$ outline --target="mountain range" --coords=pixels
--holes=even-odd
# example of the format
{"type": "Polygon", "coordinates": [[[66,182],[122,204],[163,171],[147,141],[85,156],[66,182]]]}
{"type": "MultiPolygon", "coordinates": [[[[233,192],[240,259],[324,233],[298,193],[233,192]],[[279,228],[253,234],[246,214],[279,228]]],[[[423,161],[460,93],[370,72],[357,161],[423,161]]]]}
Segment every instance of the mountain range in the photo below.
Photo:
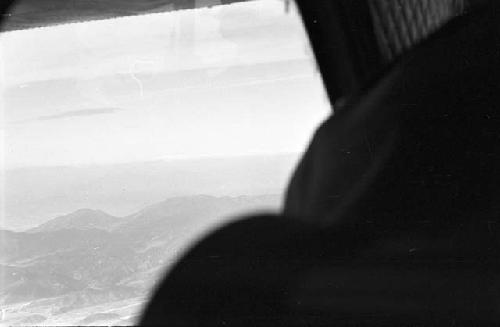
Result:
{"type": "Polygon", "coordinates": [[[42,324],[56,325],[61,323],[67,325],[132,324],[137,316],[150,291],[162,274],[189,245],[204,233],[234,216],[259,210],[275,212],[280,207],[281,195],[222,197],[200,195],[185,197],[175,197],[146,207],[128,216],[116,217],[99,210],[83,209],[55,218],[23,232],[0,230],[0,274],[2,281],[0,296],[3,323],[11,325],[42,324]]]}
{"type": "Polygon", "coordinates": [[[95,228],[110,231],[113,227],[118,225],[122,221],[118,218],[110,215],[100,210],[85,209],[81,209],[72,213],[57,217],[34,228],[28,230],[30,233],[55,231],[65,229],[73,229],[82,230],[95,228]]]}
{"type": "MultiPolygon", "coordinates": [[[[169,198],[189,197],[195,194],[208,194],[217,197],[236,197],[240,195],[257,196],[264,194],[279,194],[283,192],[299,157],[298,153],[291,154],[181,159],[104,165],[67,166],[49,167],[31,167],[6,170],[0,170],[0,180],[5,181],[4,190],[0,189],[0,206],[3,210],[0,222],[0,229],[23,231],[31,230],[55,217],[71,213],[83,208],[98,208],[112,216],[124,217],[169,198]]],[[[80,224],[82,219],[75,219],[80,224]]],[[[102,218],[98,223],[104,223],[102,218]]]]}

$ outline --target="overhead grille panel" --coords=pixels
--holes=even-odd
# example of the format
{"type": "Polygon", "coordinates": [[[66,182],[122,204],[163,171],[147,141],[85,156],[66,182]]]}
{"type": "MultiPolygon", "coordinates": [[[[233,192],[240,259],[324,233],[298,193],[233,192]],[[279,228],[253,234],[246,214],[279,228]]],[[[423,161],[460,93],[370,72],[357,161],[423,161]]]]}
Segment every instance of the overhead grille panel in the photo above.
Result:
{"type": "Polygon", "coordinates": [[[462,14],[464,7],[464,0],[369,0],[374,26],[374,30],[383,56],[388,62],[425,38],[453,17],[462,14]]]}

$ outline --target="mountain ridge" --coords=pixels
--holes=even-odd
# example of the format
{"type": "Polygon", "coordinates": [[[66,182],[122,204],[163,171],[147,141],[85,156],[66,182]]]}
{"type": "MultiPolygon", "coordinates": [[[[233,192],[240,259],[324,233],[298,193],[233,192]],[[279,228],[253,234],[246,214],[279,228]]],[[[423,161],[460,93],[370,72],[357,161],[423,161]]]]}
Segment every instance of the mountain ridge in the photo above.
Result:
{"type": "MultiPolygon", "coordinates": [[[[155,211],[163,211],[165,206],[172,210],[181,205],[186,201],[194,201],[198,203],[203,202],[207,203],[215,201],[225,201],[234,203],[235,206],[241,205],[243,210],[249,202],[256,205],[263,204],[265,209],[266,202],[275,204],[281,201],[281,195],[274,194],[270,194],[255,196],[246,195],[234,196],[215,196],[200,194],[199,195],[170,197],[160,202],[153,203],[134,213],[124,216],[113,216],[100,209],[91,209],[87,208],[79,209],[68,214],[58,216],[47,221],[37,226],[21,232],[4,229],[0,229],[1,232],[20,233],[29,233],[52,232],[67,229],[75,229],[79,230],[94,229],[104,230],[110,232],[142,216],[154,214],[155,211]]],[[[170,216],[176,212],[169,212],[170,216]]]]}
{"type": "Polygon", "coordinates": [[[75,313],[75,324],[87,317],[76,318],[79,312],[89,312],[89,320],[93,319],[92,313],[107,312],[119,312],[116,322],[139,313],[132,310],[112,311],[116,303],[142,297],[146,299],[148,294],[163,273],[193,242],[210,229],[242,214],[265,210],[276,213],[281,202],[281,195],[219,197],[203,195],[175,197],[147,206],[133,214],[123,217],[111,216],[100,210],[82,209],[56,218],[39,226],[34,232],[19,232],[0,230],[0,245],[3,250],[0,254],[0,275],[3,283],[0,292],[0,305],[6,308],[10,318],[4,322],[11,325],[24,324],[30,319],[40,320],[45,317],[44,324],[56,323],[64,315],[75,313]],[[104,224],[99,225],[101,229],[75,222],[78,217],[89,218],[85,215],[121,222],[111,227],[104,224]],[[91,312],[90,306],[109,306],[110,310],[91,312]]]}
{"type": "Polygon", "coordinates": [[[106,230],[108,231],[112,229],[112,227],[120,223],[119,218],[108,214],[102,210],[90,209],[80,209],[71,213],[56,217],[31,229],[26,230],[26,232],[31,233],[54,231],[64,229],[89,229],[93,228],[106,230]]]}
{"type": "Polygon", "coordinates": [[[168,198],[191,196],[195,194],[208,194],[212,196],[222,197],[226,196],[233,197],[242,195],[255,196],[266,194],[282,194],[297,159],[292,153],[272,156],[228,157],[205,158],[106,165],[95,165],[80,167],[69,167],[21,168],[7,171],[5,178],[9,178],[11,186],[5,190],[5,198],[0,200],[0,206],[5,205],[4,219],[0,223],[0,228],[18,231],[25,231],[36,227],[60,215],[70,213],[82,208],[100,209],[109,214],[118,217],[124,217],[137,212],[149,205],[163,201],[168,198]]]}

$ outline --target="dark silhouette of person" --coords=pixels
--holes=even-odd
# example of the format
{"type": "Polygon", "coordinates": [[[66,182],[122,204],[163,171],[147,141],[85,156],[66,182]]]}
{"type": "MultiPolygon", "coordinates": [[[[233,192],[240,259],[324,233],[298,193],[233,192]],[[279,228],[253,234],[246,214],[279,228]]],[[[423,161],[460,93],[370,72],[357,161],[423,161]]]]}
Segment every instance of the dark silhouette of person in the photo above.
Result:
{"type": "MultiPolygon", "coordinates": [[[[330,12],[333,6],[351,13],[349,2],[313,1],[298,1],[330,98],[338,103],[334,114],[319,127],[292,178],[282,214],[243,217],[221,228],[194,245],[166,276],[154,294],[140,321],[141,325],[304,325],[424,323],[428,324],[491,323],[500,319],[499,211],[500,71],[500,5],[493,1],[469,8],[462,14],[449,17],[411,45],[392,52],[391,62],[352,76],[348,69],[364,47],[330,43],[341,39],[327,24],[340,24],[330,12]],[[329,55],[329,51],[344,52],[353,56],[329,55]],[[345,71],[336,70],[340,63],[346,62],[345,71]],[[333,85],[344,79],[346,84],[333,85]]],[[[377,25],[373,22],[371,44],[377,44],[377,25]]],[[[410,16],[407,27],[419,28],[416,16],[410,16]]],[[[391,1],[401,6],[414,2],[391,1]]],[[[351,28],[342,35],[356,35],[351,28]]],[[[407,8],[409,14],[421,9],[407,8]]],[[[381,59],[388,52],[379,51],[381,59]]]]}

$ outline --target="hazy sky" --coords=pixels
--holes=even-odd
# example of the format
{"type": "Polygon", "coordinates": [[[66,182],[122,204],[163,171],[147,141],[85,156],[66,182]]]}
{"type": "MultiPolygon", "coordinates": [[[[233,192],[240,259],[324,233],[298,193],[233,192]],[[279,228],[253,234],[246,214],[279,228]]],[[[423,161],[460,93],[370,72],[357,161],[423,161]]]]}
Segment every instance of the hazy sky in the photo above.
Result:
{"type": "Polygon", "coordinates": [[[58,26],[0,34],[1,135],[5,144],[3,156],[5,167],[67,165],[144,161],[164,158],[295,152],[304,149],[315,127],[328,113],[328,103],[310,54],[309,46],[297,13],[285,13],[282,0],[262,0],[232,5],[58,26]]]}

